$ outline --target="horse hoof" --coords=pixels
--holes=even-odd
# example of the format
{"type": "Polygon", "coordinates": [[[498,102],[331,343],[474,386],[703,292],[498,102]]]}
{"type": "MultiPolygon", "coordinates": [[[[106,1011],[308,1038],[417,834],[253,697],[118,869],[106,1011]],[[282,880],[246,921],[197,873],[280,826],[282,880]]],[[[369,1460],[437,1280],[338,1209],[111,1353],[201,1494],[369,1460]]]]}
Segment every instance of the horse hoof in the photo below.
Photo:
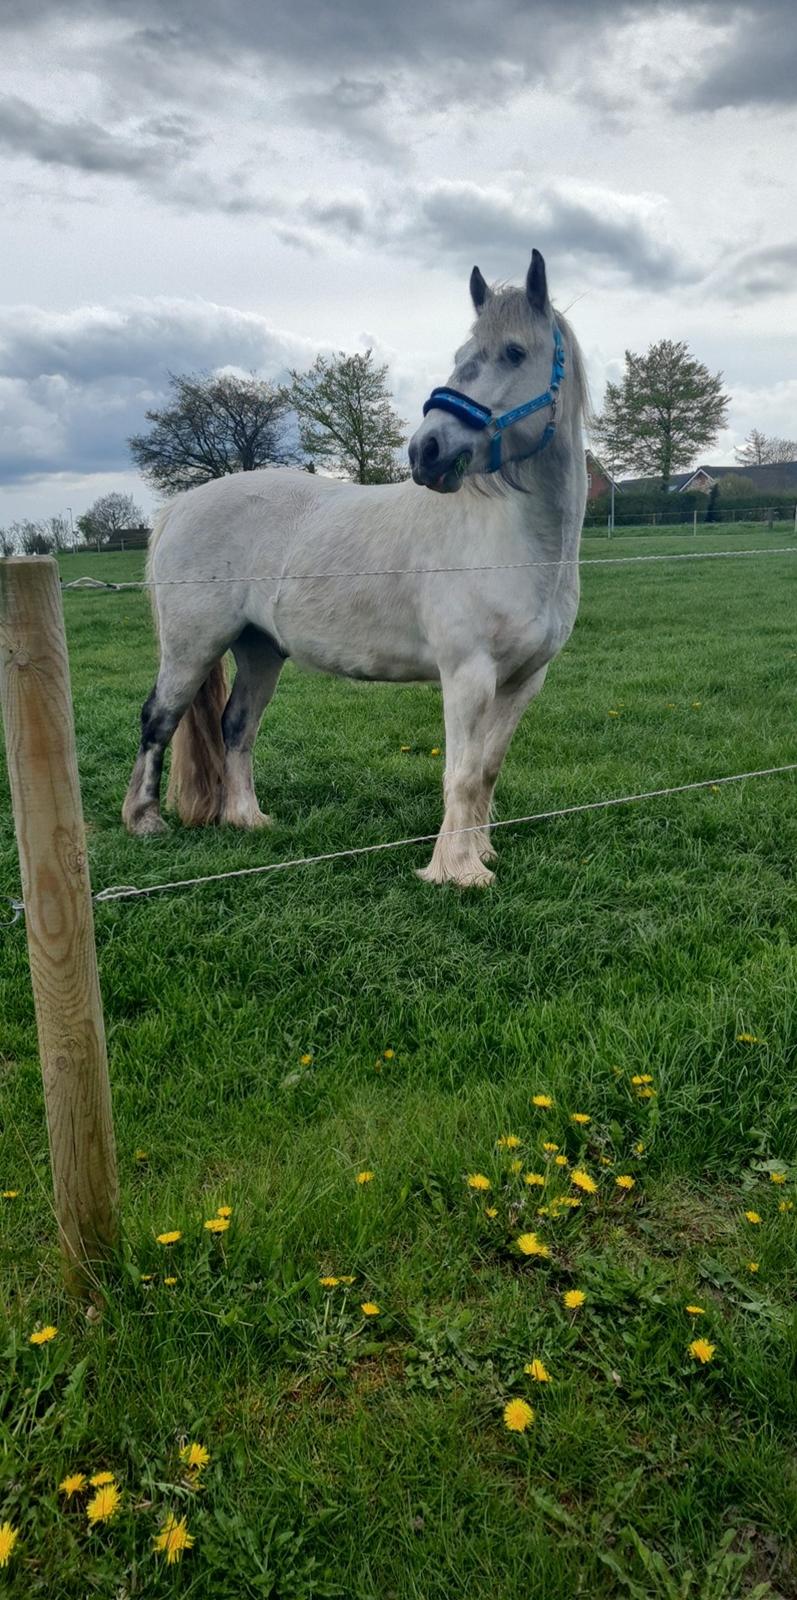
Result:
{"type": "Polygon", "coordinates": [[[259,829],[273,826],[273,819],[258,808],[245,811],[222,813],[220,820],[223,825],[231,826],[241,829],[259,829]]]}
{"type": "Polygon", "coordinates": [[[129,834],[134,837],[153,837],[163,835],[169,831],[167,825],[158,812],[146,811],[136,816],[126,816],[122,819],[129,834]]]}
{"type": "Polygon", "coordinates": [[[487,888],[494,882],[495,874],[483,866],[466,868],[456,872],[438,867],[431,863],[428,867],[416,870],[416,876],[423,882],[437,885],[451,883],[460,888],[487,888]]]}
{"type": "Polygon", "coordinates": [[[498,853],[491,845],[487,845],[478,852],[482,863],[489,863],[498,859],[498,853]]]}

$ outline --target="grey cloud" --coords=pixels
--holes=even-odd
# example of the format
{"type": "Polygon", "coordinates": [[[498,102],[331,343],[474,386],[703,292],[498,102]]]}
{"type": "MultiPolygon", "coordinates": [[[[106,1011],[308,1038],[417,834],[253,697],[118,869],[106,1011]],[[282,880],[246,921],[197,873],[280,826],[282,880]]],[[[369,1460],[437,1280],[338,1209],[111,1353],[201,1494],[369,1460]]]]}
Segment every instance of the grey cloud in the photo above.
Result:
{"type": "Polygon", "coordinates": [[[728,299],[739,302],[747,302],[786,293],[793,294],[797,269],[797,240],[758,249],[740,255],[720,274],[718,288],[728,299]]]}
{"type": "Polygon", "coordinates": [[[454,262],[464,270],[487,251],[493,264],[503,260],[522,264],[534,243],[561,262],[604,273],[640,287],[659,288],[697,281],[704,273],[660,241],[660,229],[610,195],[574,196],[553,186],[516,199],[503,190],[469,183],[444,182],[423,190],[407,189],[383,202],[304,202],[298,210],[310,227],[325,230],[350,242],[355,238],[385,244],[430,264],[454,262]]]}
{"type": "Polygon", "coordinates": [[[159,117],[128,136],[116,135],[88,119],[65,120],[49,117],[19,97],[9,96],[0,100],[0,146],[10,152],[27,156],[40,163],[80,169],[85,172],[103,174],[115,173],[135,177],[161,171],[163,162],[186,154],[193,141],[184,122],[176,117],[159,117]]]}
{"type": "Polygon", "coordinates": [[[91,307],[63,315],[22,306],[0,311],[0,470],[7,482],[54,473],[129,469],[126,439],[143,424],[145,410],[165,394],[168,372],[236,367],[280,380],[291,366],[310,364],[319,350],[307,340],[272,329],[263,317],[205,301],[137,300],[118,307],[91,307]]]}
{"type": "Polygon", "coordinates": [[[407,143],[395,139],[386,127],[385,104],[388,93],[387,85],[380,79],[365,79],[340,76],[330,89],[309,89],[296,93],[290,98],[289,107],[304,125],[334,136],[335,140],[344,142],[370,159],[376,157],[393,165],[403,165],[407,159],[407,143]]]}
{"type": "MultiPolygon", "coordinates": [[[[705,56],[695,81],[674,98],[683,109],[715,111],[728,107],[794,105],[797,101],[797,33],[793,0],[765,0],[764,4],[748,5],[736,10],[734,31],[705,56]]],[[[716,21],[727,23],[727,13],[716,7],[716,21]]]]}

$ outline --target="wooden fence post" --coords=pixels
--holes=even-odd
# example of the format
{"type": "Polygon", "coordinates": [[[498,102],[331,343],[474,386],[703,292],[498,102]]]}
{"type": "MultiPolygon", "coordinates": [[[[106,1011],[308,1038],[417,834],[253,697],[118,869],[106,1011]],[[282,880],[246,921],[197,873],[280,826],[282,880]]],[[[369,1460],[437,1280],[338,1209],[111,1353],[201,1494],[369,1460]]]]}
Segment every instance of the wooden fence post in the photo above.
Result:
{"type": "Polygon", "coordinates": [[[38,1031],[57,1219],[68,1284],[77,1294],[90,1292],[94,1264],[110,1253],[119,1239],[118,1185],[103,1015],[94,939],[93,912],[77,764],[67,650],[58,566],[52,558],[11,557],[0,561],[0,693],[24,902],[30,967],[38,1031]]]}

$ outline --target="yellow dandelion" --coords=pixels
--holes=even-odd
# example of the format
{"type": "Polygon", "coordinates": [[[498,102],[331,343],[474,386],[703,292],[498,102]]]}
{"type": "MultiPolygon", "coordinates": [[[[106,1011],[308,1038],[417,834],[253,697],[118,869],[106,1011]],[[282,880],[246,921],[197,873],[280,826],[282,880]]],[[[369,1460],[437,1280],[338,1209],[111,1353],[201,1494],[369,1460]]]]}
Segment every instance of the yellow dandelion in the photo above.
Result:
{"type": "Polygon", "coordinates": [[[34,1345],[39,1346],[51,1341],[57,1336],[58,1328],[52,1325],[47,1325],[42,1328],[33,1332],[29,1337],[29,1342],[34,1345]]]}
{"type": "Polygon", "coordinates": [[[163,1282],[165,1286],[173,1286],[177,1284],[178,1280],[176,1276],[164,1276],[163,1282]]]}
{"type": "Polygon", "coordinates": [[[550,1248],[540,1240],[534,1232],[521,1234],[516,1241],[518,1247],[522,1254],[529,1256],[550,1257],[550,1248]]]}
{"type": "Polygon", "coordinates": [[[712,1358],[715,1352],[716,1346],[704,1339],[700,1338],[691,1342],[688,1348],[690,1355],[696,1360],[702,1364],[708,1363],[712,1358]]]}
{"type": "Polygon", "coordinates": [[[467,1176],[467,1185],[472,1189],[485,1192],[491,1190],[491,1182],[488,1177],[481,1173],[474,1173],[467,1176]]]}
{"type": "Polygon", "coordinates": [[[514,1149],[518,1148],[522,1142],[518,1136],[513,1134],[507,1134],[498,1138],[497,1145],[499,1148],[514,1149]]]}
{"type": "Polygon", "coordinates": [[[309,1066],[312,1062],[313,1059],[311,1054],[305,1052],[300,1058],[300,1065],[305,1066],[309,1066]]]}
{"type": "Polygon", "coordinates": [[[614,718],[618,718],[621,713],[617,710],[610,709],[608,712],[608,716],[614,718]]]}
{"type": "Polygon", "coordinates": [[[227,1218],[231,1217],[233,1209],[230,1205],[222,1205],[217,1208],[217,1215],[223,1218],[227,1218]]]}
{"type": "Polygon", "coordinates": [[[599,1160],[600,1164],[605,1167],[611,1166],[612,1164],[611,1158],[604,1155],[600,1155],[599,1160]]]}
{"type": "Polygon", "coordinates": [[[545,1180],[544,1175],[530,1171],[524,1174],[524,1181],[529,1187],[538,1186],[544,1186],[545,1180]]]}
{"type": "Polygon", "coordinates": [[[558,1205],[572,1209],[580,1207],[582,1202],[580,1198],[576,1196],[567,1195],[559,1198],[558,1205]]]}
{"type": "Polygon", "coordinates": [[[497,1207],[485,1207],[485,1216],[491,1219],[496,1218],[498,1214],[497,1207]]]}
{"type": "Polygon", "coordinates": [[[92,1487],[102,1487],[115,1482],[115,1474],[111,1471],[103,1470],[92,1475],[89,1481],[92,1487]]]}
{"type": "Polygon", "coordinates": [[[632,1086],[640,1086],[653,1083],[653,1074],[636,1074],[631,1077],[632,1086]]]}
{"type": "Polygon", "coordinates": [[[587,1125],[591,1120],[591,1116],[583,1113],[572,1113],[570,1119],[572,1122],[578,1125],[587,1125]]]}
{"type": "Polygon", "coordinates": [[[550,1376],[543,1362],[536,1358],[524,1367],[524,1372],[538,1382],[546,1383],[551,1381],[550,1376]]]}
{"type": "Polygon", "coordinates": [[[551,1109],[554,1103],[552,1098],[548,1095],[540,1093],[532,1096],[532,1104],[537,1107],[545,1109],[551,1109]]]}
{"type": "Polygon", "coordinates": [[[358,1185],[365,1185],[371,1182],[374,1178],[374,1172],[370,1170],[362,1170],[356,1176],[356,1181],[358,1185]]]}
{"type": "Polygon", "coordinates": [[[543,1150],[548,1153],[554,1153],[559,1151],[559,1144],[551,1141],[545,1141],[542,1146],[543,1150]]]}
{"type": "Polygon", "coordinates": [[[624,1174],[616,1176],[615,1181],[616,1186],[624,1190],[631,1190],[635,1185],[635,1180],[632,1175],[624,1174]]]}
{"type": "Polygon", "coordinates": [[[574,1169],[570,1175],[570,1182],[584,1192],[590,1194],[597,1192],[597,1183],[588,1173],[581,1169],[574,1169]]]}
{"type": "Polygon", "coordinates": [[[19,1197],[20,1191],[15,1189],[9,1189],[2,1191],[2,1199],[14,1199],[19,1197]]]}
{"type": "Polygon", "coordinates": [[[339,1282],[343,1285],[350,1285],[354,1283],[355,1279],[354,1275],[340,1275],[339,1282]]]}
{"type": "Polygon", "coordinates": [[[210,1454],[206,1447],[200,1443],[193,1441],[181,1447],[179,1454],[181,1461],[193,1472],[200,1472],[210,1462],[210,1454]]]}
{"type": "Polygon", "coordinates": [[[705,1308],[696,1304],[687,1304],[685,1307],[686,1312],[690,1315],[694,1316],[703,1315],[705,1314],[705,1308]]]}
{"type": "Polygon", "coordinates": [[[335,1276],[324,1276],[319,1279],[319,1283],[326,1288],[333,1288],[339,1285],[341,1280],[335,1276]]]}
{"type": "Polygon", "coordinates": [[[380,1307],[375,1303],[371,1301],[362,1303],[360,1308],[364,1316],[371,1317],[380,1315],[380,1307]]]}
{"type": "Polygon", "coordinates": [[[221,1215],[218,1215],[205,1220],[203,1225],[205,1230],[215,1235],[221,1234],[227,1231],[230,1226],[230,1222],[229,1218],[221,1215]]]}
{"type": "Polygon", "coordinates": [[[547,1205],[543,1205],[537,1209],[537,1216],[546,1216],[550,1215],[550,1210],[551,1208],[547,1205]]]}
{"type": "Polygon", "coordinates": [[[757,1273],[759,1270],[759,1263],[756,1261],[751,1261],[747,1263],[747,1270],[752,1273],[757,1273]]]}
{"type": "Polygon", "coordinates": [[[87,1480],[85,1474],[78,1472],[65,1477],[58,1486],[59,1492],[65,1495],[69,1498],[85,1489],[87,1485],[87,1480]]]}
{"type": "Polygon", "coordinates": [[[736,1036],[737,1042],[741,1042],[749,1044],[760,1043],[764,1043],[763,1039],[750,1033],[742,1033],[736,1036]]]}
{"type": "Polygon", "coordinates": [[[190,1549],[196,1540],[187,1530],[187,1523],[185,1518],[177,1519],[169,1512],[161,1532],[153,1538],[154,1548],[157,1553],[162,1553],[166,1555],[167,1564],[173,1564],[181,1559],[184,1551],[190,1549]]]}
{"type": "Polygon", "coordinates": [[[148,1151],[142,1148],[139,1148],[134,1151],[134,1159],[139,1162],[146,1162],[149,1158],[148,1151]]]}
{"type": "Polygon", "coordinates": [[[793,1208],[793,1201],[789,1200],[780,1200],[778,1207],[779,1213],[785,1213],[790,1212],[793,1208]]]}
{"type": "Polygon", "coordinates": [[[554,1165],[561,1167],[568,1167],[568,1158],[564,1155],[561,1154],[554,1157],[554,1165]]]}
{"type": "Polygon", "coordinates": [[[511,1174],[516,1175],[522,1170],[523,1161],[516,1157],[509,1165],[509,1170],[511,1174]]]}
{"type": "Polygon", "coordinates": [[[430,751],[430,756],[435,757],[440,754],[440,747],[433,747],[430,751]]]}
{"type": "Polygon", "coordinates": [[[640,1141],[634,1145],[634,1152],[637,1156],[641,1156],[644,1152],[646,1148],[644,1142],[640,1141]]]}
{"type": "Polygon", "coordinates": [[[410,753],[411,747],[407,745],[403,745],[399,747],[401,753],[410,753]]]}
{"type": "Polygon", "coordinates": [[[781,1171],[772,1171],[770,1174],[770,1180],[773,1184],[780,1185],[785,1184],[787,1180],[787,1175],[781,1171]]]}
{"type": "Polygon", "coordinates": [[[5,1521],[0,1527],[0,1567],[7,1566],[13,1551],[19,1535],[19,1530],[14,1528],[10,1521],[5,1521]]]}
{"type": "Polygon", "coordinates": [[[383,1053],[383,1058],[386,1060],[391,1060],[395,1058],[395,1050],[388,1048],[383,1053]]]}
{"type": "Polygon", "coordinates": [[[637,1098],[641,1100],[651,1099],[656,1097],[656,1090],[648,1086],[637,1089],[637,1098]]]}
{"type": "Polygon", "coordinates": [[[139,1279],[140,1283],[148,1283],[154,1280],[154,1273],[145,1273],[140,1275],[139,1279]]]}
{"type": "Polygon", "coordinates": [[[751,1224],[756,1225],[760,1224],[762,1220],[761,1215],[755,1211],[751,1210],[747,1210],[744,1214],[745,1217],[751,1224]]]}
{"type": "Polygon", "coordinates": [[[586,1294],[582,1291],[577,1289],[573,1289],[565,1292],[563,1296],[563,1302],[566,1308],[571,1309],[578,1309],[586,1302],[586,1294]]]}
{"type": "Polygon", "coordinates": [[[88,1503],[86,1513],[89,1524],[110,1520],[118,1511],[121,1500],[121,1494],[115,1482],[111,1481],[103,1484],[88,1503]]]}
{"type": "Polygon", "coordinates": [[[525,1431],[534,1420],[534,1412],[532,1407],[522,1399],[513,1399],[505,1405],[503,1413],[505,1426],[509,1431],[521,1433],[525,1431]]]}
{"type": "Polygon", "coordinates": [[[170,1245],[177,1242],[182,1238],[182,1234],[181,1230],[172,1230],[160,1234],[156,1236],[156,1242],[163,1245],[170,1245]]]}

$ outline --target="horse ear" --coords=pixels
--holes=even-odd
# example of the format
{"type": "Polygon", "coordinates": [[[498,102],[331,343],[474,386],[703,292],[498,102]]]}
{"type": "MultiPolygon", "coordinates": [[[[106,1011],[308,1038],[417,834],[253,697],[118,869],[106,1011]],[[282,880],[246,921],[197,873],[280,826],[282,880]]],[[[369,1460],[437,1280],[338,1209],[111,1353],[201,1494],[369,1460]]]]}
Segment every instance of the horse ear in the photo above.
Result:
{"type": "Polygon", "coordinates": [[[527,274],[526,285],[527,296],[533,310],[543,312],[549,308],[546,272],[544,258],[536,248],[532,252],[531,263],[527,274]]]}
{"type": "Polygon", "coordinates": [[[478,266],[474,266],[470,278],[469,284],[472,301],[477,314],[480,314],[490,294],[489,288],[478,266]]]}

